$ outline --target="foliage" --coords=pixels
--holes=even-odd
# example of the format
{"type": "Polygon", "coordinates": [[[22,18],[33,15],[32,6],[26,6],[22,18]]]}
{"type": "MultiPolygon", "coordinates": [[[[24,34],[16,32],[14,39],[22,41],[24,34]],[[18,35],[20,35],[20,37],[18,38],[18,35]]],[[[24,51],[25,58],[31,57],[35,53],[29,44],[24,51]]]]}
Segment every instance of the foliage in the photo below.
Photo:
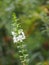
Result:
{"type": "MultiPolygon", "coordinates": [[[[12,37],[11,31],[15,31],[17,33],[17,37],[19,35],[18,32],[18,31],[20,28],[23,29],[25,34],[26,38],[22,43],[20,41],[20,45],[21,44],[27,45],[27,47],[24,47],[28,50],[27,53],[29,55],[29,59],[30,59],[28,63],[30,65],[34,65],[42,63],[40,64],[42,65],[45,61],[49,62],[49,0],[0,0],[0,58],[1,62],[0,60],[0,65],[21,65],[21,62],[19,56],[20,56],[18,52],[20,49],[17,49],[17,44],[14,44],[13,39],[13,35],[12,37]],[[13,13],[15,13],[14,16],[13,18],[13,13]],[[15,15],[16,13],[16,17],[15,15]]],[[[20,46],[21,48],[21,45],[20,46]]]]}

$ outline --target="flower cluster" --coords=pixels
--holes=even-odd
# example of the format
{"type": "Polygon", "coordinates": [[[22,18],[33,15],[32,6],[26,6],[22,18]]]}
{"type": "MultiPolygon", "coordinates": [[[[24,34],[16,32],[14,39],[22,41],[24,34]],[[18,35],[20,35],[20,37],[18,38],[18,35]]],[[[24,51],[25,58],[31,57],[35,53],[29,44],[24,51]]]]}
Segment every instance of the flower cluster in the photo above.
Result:
{"type": "Polygon", "coordinates": [[[13,29],[11,33],[12,33],[13,38],[13,42],[16,43],[17,43],[17,48],[19,51],[18,50],[19,57],[21,61],[22,65],[28,65],[28,60],[29,62],[27,50],[26,48],[26,45],[22,43],[25,38],[26,38],[24,32],[22,31],[24,30],[19,28],[19,24],[17,22],[18,18],[17,20],[15,14],[13,14],[13,23],[12,26],[13,24],[13,29]]]}
{"type": "Polygon", "coordinates": [[[18,33],[19,35],[17,37],[17,33],[13,32],[12,32],[14,44],[15,43],[20,41],[21,42],[25,39],[25,35],[22,29],[21,29],[17,31],[19,32],[18,33]]]}

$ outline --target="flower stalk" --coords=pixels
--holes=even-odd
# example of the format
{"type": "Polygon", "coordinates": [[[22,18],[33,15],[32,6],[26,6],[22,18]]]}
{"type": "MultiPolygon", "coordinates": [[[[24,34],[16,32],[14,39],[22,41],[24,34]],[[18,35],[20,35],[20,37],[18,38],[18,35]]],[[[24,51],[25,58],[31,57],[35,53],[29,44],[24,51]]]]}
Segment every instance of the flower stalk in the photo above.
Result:
{"type": "Polygon", "coordinates": [[[19,51],[18,50],[19,57],[21,61],[22,65],[28,65],[28,60],[29,62],[27,50],[26,48],[26,45],[22,43],[25,38],[26,38],[24,33],[22,28],[21,30],[20,27],[18,26],[20,26],[17,22],[18,19],[16,19],[16,15],[14,13],[13,15],[13,20],[12,18],[13,22],[13,25],[12,23],[13,27],[12,32],[11,31],[13,38],[13,42],[17,44],[17,48],[19,51]]]}

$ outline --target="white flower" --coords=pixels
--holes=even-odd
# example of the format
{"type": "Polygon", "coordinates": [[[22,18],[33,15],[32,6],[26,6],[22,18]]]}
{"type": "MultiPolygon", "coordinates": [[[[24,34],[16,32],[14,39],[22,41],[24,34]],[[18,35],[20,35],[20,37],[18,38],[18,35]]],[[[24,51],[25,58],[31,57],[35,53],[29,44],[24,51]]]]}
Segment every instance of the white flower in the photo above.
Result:
{"type": "Polygon", "coordinates": [[[12,31],[12,35],[15,36],[16,36],[16,33],[12,31]]]}
{"type": "Polygon", "coordinates": [[[22,39],[25,39],[25,35],[23,31],[22,34],[22,39]]]}
{"type": "Polygon", "coordinates": [[[19,30],[18,31],[19,35],[17,37],[17,33],[16,33],[12,31],[13,39],[14,43],[21,41],[19,42],[21,42],[25,39],[25,35],[22,29],[21,29],[19,30]]]}
{"type": "Polygon", "coordinates": [[[14,43],[18,42],[17,41],[15,35],[13,38],[14,43]]]}
{"type": "Polygon", "coordinates": [[[23,40],[23,39],[22,35],[19,35],[18,38],[21,43],[23,40]]]}

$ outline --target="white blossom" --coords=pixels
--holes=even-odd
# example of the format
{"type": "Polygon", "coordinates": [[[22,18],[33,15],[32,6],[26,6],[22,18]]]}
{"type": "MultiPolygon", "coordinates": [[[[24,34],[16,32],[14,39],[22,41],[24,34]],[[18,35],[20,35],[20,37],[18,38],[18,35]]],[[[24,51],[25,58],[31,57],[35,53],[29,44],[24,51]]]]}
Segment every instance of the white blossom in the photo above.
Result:
{"type": "Polygon", "coordinates": [[[12,31],[12,35],[15,36],[16,36],[16,33],[12,31]]]}
{"type": "Polygon", "coordinates": [[[14,43],[18,42],[17,41],[15,35],[13,38],[14,43]]]}
{"type": "Polygon", "coordinates": [[[21,41],[19,42],[21,42],[25,39],[25,35],[22,29],[18,30],[18,34],[19,34],[17,37],[17,33],[16,33],[12,31],[13,39],[14,43],[21,41]]]}

